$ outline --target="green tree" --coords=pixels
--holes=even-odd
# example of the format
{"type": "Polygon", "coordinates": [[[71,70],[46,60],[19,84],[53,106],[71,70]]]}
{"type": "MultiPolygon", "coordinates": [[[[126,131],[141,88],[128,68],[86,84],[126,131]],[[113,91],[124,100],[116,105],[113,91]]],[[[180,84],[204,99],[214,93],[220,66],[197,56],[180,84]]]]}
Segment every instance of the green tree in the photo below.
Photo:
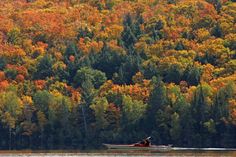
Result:
{"type": "Polygon", "coordinates": [[[135,100],[131,100],[133,99],[129,96],[125,96],[124,94],[122,102],[122,112],[123,122],[122,124],[127,127],[128,126],[134,124],[138,121],[143,117],[145,112],[146,112],[146,106],[148,106],[141,101],[135,100]]]}
{"type": "Polygon", "coordinates": [[[13,69],[5,68],[7,69],[4,69],[5,74],[7,78],[14,80],[16,77],[18,73],[17,70],[13,69]]]}
{"type": "Polygon", "coordinates": [[[0,56],[0,70],[4,70],[5,67],[7,63],[7,61],[5,57],[0,56]]]}
{"type": "Polygon", "coordinates": [[[119,69],[124,59],[124,57],[123,55],[113,51],[108,47],[105,45],[102,50],[99,54],[99,55],[95,62],[94,68],[95,68],[102,71],[102,72],[106,73],[106,77],[109,79],[111,79],[114,73],[119,71],[119,69]]]}
{"type": "Polygon", "coordinates": [[[142,63],[141,70],[145,78],[146,79],[150,79],[155,76],[156,77],[160,75],[160,73],[156,64],[154,64],[156,63],[150,60],[146,60],[148,61],[145,61],[142,63]]]}
{"type": "Polygon", "coordinates": [[[205,86],[201,85],[199,85],[199,86],[195,92],[194,91],[194,96],[192,101],[191,104],[191,113],[193,117],[194,121],[195,139],[197,139],[195,144],[198,146],[204,146],[206,143],[206,141],[204,141],[204,136],[206,133],[206,128],[204,127],[204,123],[208,120],[210,115],[209,112],[209,107],[207,107],[211,104],[207,104],[206,97],[207,96],[205,92],[205,86]]]}
{"type": "Polygon", "coordinates": [[[122,37],[123,45],[127,48],[129,48],[133,46],[137,40],[137,39],[131,29],[130,26],[125,26],[125,28],[123,32],[122,33],[122,37]]]}
{"type": "Polygon", "coordinates": [[[152,88],[148,102],[146,116],[146,125],[148,126],[144,127],[148,129],[146,131],[150,133],[151,131],[155,129],[155,125],[157,124],[156,119],[157,112],[159,111],[163,112],[164,108],[165,110],[165,105],[167,101],[166,94],[166,89],[164,84],[161,80],[160,77],[156,78],[157,77],[153,77],[152,80],[152,88]]]}
{"type": "Polygon", "coordinates": [[[182,79],[186,81],[189,85],[192,85],[197,86],[200,82],[201,73],[201,69],[197,67],[189,65],[188,67],[187,65],[187,67],[183,73],[183,77],[182,79]]]}
{"type": "Polygon", "coordinates": [[[13,28],[12,30],[7,33],[7,39],[8,37],[7,41],[12,44],[16,45],[20,45],[22,42],[22,36],[19,28],[13,28]]]}
{"type": "MultiPolygon", "coordinates": [[[[81,95],[81,99],[82,99],[78,109],[78,113],[80,116],[78,119],[78,123],[81,124],[81,133],[83,137],[84,135],[83,142],[85,146],[91,145],[93,144],[88,142],[95,138],[96,134],[94,131],[96,131],[91,127],[94,122],[96,121],[95,116],[93,113],[93,111],[90,106],[92,105],[97,95],[97,91],[92,83],[90,79],[86,79],[86,80],[82,82],[81,87],[82,91],[81,95]]],[[[93,141],[96,142],[96,140],[93,141]]]]}
{"type": "MultiPolygon", "coordinates": [[[[124,62],[121,65],[119,69],[118,76],[121,83],[131,84],[132,82],[132,77],[139,71],[140,67],[141,63],[142,65],[142,60],[140,56],[136,54],[132,55],[130,55],[126,57],[124,62]]],[[[114,82],[117,83],[119,82],[114,82]]]]}
{"type": "Polygon", "coordinates": [[[216,94],[214,104],[212,108],[212,118],[214,122],[215,128],[217,133],[214,134],[213,139],[214,140],[216,145],[226,146],[227,145],[231,147],[233,142],[232,141],[232,133],[234,129],[230,127],[231,126],[227,124],[228,122],[228,117],[230,116],[229,109],[229,102],[228,104],[229,99],[232,99],[235,91],[235,85],[233,82],[229,82],[226,86],[221,88],[216,94]],[[220,140],[216,140],[220,137],[222,138],[220,140]]]}
{"type": "Polygon", "coordinates": [[[82,67],[82,68],[78,70],[74,78],[74,86],[77,87],[82,86],[83,83],[87,80],[91,81],[91,82],[95,88],[99,88],[107,79],[105,75],[105,73],[101,72],[102,71],[92,69],[88,67],[82,67]]]}
{"type": "Polygon", "coordinates": [[[53,76],[53,61],[54,63],[52,56],[50,55],[46,55],[42,57],[39,62],[36,68],[37,70],[34,74],[34,78],[37,79],[45,79],[45,78],[53,76]]]}
{"type": "Polygon", "coordinates": [[[134,21],[132,17],[131,18],[131,14],[127,14],[124,18],[123,22],[124,28],[123,32],[121,34],[121,38],[123,42],[124,47],[127,49],[132,49],[134,45],[137,41],[141,35],[142,33],[141,29],[140,28],[140,24],[144,23],[143,22],[143,20],[140,14],[139,13],[134,21]]]}
{"type": "Polygon", "coordinates": [[[179,65],[174,64],[172,65],[171,65],[170,69],[168,69],[167,73],[164,77],[164,81],[167,82],[173,82],[177,84],[179,84],[180,80],[181,82],[182,73],[179,65]]]}
{"type": "Polygon", "coordinates": [[[77,43],[71,42],[69,42],[67,46],[64,54],[63,54],[65,58],[63,59],[66,59],[68,61],[70,56],[73,55],[71,56],[75,56],[76,60],[77,59],[81,57],[81,55],[76,44],[77,43]]]}
{"type": "Polygon", "coordinates": [[[14,132],[19,121],[19,119],[22,114],[22,103],[18,96],[17,95],[16,91],[12,90],[10,90],[0,94],[0,117],[2,122],[8,129],[9,134],[8,143],[9,149],[12,149],[12,132],[14,132]]]}
{"type": "Polygon", "coordinates": [[[53,134],[53,148],[59,148],[67,145],[67,139],[69,139],[71,132],[71,125],[69,122],[70,113],[71,101],[65,96],[61,95],[57,95],[52,97],[53,98],[53,102],[50,104],[48,112],[49,114],[48,118],[50,126],[51,126],[51,130],[53,134]]]}
{"type": "Polygon", "coordinates": [[[172,140],[176,143],[180,140],[179,137],[180,139],[181,128],[180,124],[180,120],[179,115],[175,112],[176,113],[172,114],[171,119],[171,126],[170,133],[172,140]]]}
{"type": "Polygon", "coordinates": [[[164,27],[164,21],[159,19],[153,18],[152,19],[151,18],[145,26],[145,33],[146,33],[155,41],[162,39],[164,36],[164,34],[162,30],[164,27]]]}
{"type": "Polygon", "coordinates": [[[179,115],[181,116],[180,119],[180,125],[182,129],[180,137],[181,139],[181,146],[193,146],[191,147],[195,146],[196,141],[194,141],[195,134],[195,130],[194,125],[195,124],[191,110],[191,106],[189,105],[185,102],[182,103],[185,104],[186,104],[184,108],[182,113],[179,115]]]}
{"type": "Polygon", "coordinates": [[[218,22],[212,30],[212,35],[218,38],[220,38],[224,35],[223,34],[221,27],[219,23],[218,22]]]}
{"type": "Polygon", "coordinates": [[[96,120],[96,127],[98,130],[98,131],[102,129],[106,129],[104,128],[107,127],[108,123],[106,119],[106,113],[108,109],[108,102],[106,98],[104,97],[100,98],[96,98],[93,103],[90,107],[94,112],[96,120]]]}
{"type": "Polygon", "coordinates": [[[48,91],[44,90],[42,91],[37,91],[33,96],[33,101],[37,110],[43,112],[46,116],[47,119],[48,117],[49,107],[53,102],[53,97],[48,91]]]}
{"type": "Polygon", "coordinates": [[[176,45],[175,50],[180,51],[181,50],[185,50],[185,47],[182,42],[178,42],[176,45]]]}

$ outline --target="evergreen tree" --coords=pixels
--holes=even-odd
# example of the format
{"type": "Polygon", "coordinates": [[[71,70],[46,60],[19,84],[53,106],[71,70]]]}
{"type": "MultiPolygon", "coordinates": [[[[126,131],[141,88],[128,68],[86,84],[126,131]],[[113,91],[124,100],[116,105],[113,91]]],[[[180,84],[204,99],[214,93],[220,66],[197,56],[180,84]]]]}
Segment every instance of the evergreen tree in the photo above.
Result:
{"type": "Polygon", "coordinates": [[[201,72],[200,68],[194,66],[188,65],[184,72],[183,71],[183,75],[182,80],[183,80],[187,81],[189,85],[193,85],[197,86],[200,82],[201,72]]]}
{"type": "Polygon", "coordinates": [[[166,75],[164,77],[164,81],[166,82],[170,82],[168,83],[173,82],[175,82],[173,83],[179,84],[180,81],[182,76],[181,73],[180,67],[178,65],[174,64],[175,65],[171,65],[170,69],[168,70],[166,75]]]}
{"type": "Polygon", "coordinates": [[[65,60],[68,62],[70,56],[75,56],[76,59],[79,59],[80,58],[82,54],[80,54],[78,48],[74,42],[69,42],[66,48],[64,55],[65,60]]]}
{"type": "Polygon", "coordinates": [[[180,50],[185,50],[185,47],[182,42],[178,42],[175,48],[175,50],[179,51],[180,50]]]}
{"type": "Polygon", "coordinates": [[[131,26],[126,26],[125,25],[124,30],[122,33],[122,40],[125,47],[126,48],[128,48],[133,47],[133,46],[137,40],[137,38],[136,38],[134,33],[132,31],[130,27],[131,26]]]}
{"type": "Polygon", "coordinates": [[[125,59],[125,60],[121,65],[118,72],[118,77],[117,81],[118,80],[122,83],[131,84],[132,82],[132,77],[139,71],[141,63],[142,63],[142,61],[141,57],[137,54],[130,54],[132,55],[128,55],[125,59]]]}
{"type": "Polygon", "coordinates": [[[144,61],[146,62],[143,62],[141,69],[142,72],[145,78],[146,79],[150,79],[155,76],[156,77],[160,75],[160,71],[159,73],[157,66],[154,62],[148,61],[144,61]]]}
{"type": "Polygon", "coordinates": [[[37,79],[45,79],[45,78],[53,76],[53,67],[52,69],[53,63],[53,59],[51,55],[45,55],[39,62],[36,68],[37,70],[34,75],[34,78],[37,79]]]}
{"type": "Polygon", "coordinates": [[[161,81],[160,77],[157,78],[153,76],[152,81],[153,88],[150,94],[150,96],[148,102],[146,116],[146,122],[145,131],[150,134],[155,128],[156,124],[157,124],[156,119],[157,114],[158,111],[163,112],[163,111],[165,108],[165,104],[167,100],[166,97],[166,89],[163,82],[161,81]]]}
{"type": "Polygon", "coordinates": [[[118,72],[121,65],[124,59],[124,56],[113,51],[108,47],[105,45],[102,50],[99,54],[98,58],[97,58],[93,67],[97,69],[102,71],[102,72],[106,73],[107,78],[110,79],[112,78],[113,74],[118,72]]]}
{"type": "Polygon", "coordinates": [[[95,88],[99,88],[106,80],[107,79],[105,75],[105,73],[101,72],[102,71],[92,69],[87,67],[82,67],[84,68],[79,69],[76,74],[74,78],[74,86],[77,87],[82,86],[82,84],[88,80],[91,81],[91,82],[95,88]]]}
{"type": "Polygon", "coordinates": [[[198,89],[195,91],[193,100],[191,104],[191,113],[193,117],[194,121],[194,133],[195,131],[194,139],[196,139],[195,145],[198,146],[203,146],[206,144],[204,140],[204,135],[206,132],[206,128],[204,127],[204,123],[208,120],[209,116],[209,110],[208,105],[206,102],[206,98],[205,98],[202,85],[200,84],[198,89]]]}
{"type": "Polygon", "coordinates": [[[79,114],[81,115],[78,120],[82,125],[83,130],[81,132],[83,136],[84,136],[83,141],[85,147],[87,147],[92,144],[88,142],[93,139],[93,138],[95,134],[92,129],[94,129],[91,127],[94,122],[95,122],[95,117],[92,110],[90,106],[91,106],[97,94],[97,92],[94,87],[90,79],[88,78],[89,79],[84,79],[86,80],[82,82],[81,87],[83,92],[82,93],[82,97],[81,104],[79,107],[79,114]]]}
{"type": "Polygon", "coordinates": [[[48,117],[48,113],[50,104],[52,104],[53,101],[52,96],[48,91],[44,90],[42,91],[37,91],[33,96],[33,101],[37,110],[43,112],[46,116],[47,117],[48,117]]]}
{"type": "Polygon", "coordinates": [[[130,49],[131,48],[132,50],[134,45],[140,37],[142,33],[140,26],[140,24],[144,23],[143,22],[143,20],[141,16],[142,15],[137,16],[135,20],[132,19],[131,14],[127,14],[124,19],[123,23],[124,29],[122,33],[121,34],[121,38],[123,42],[122,42],[124,46],[126,49],[130,49]]]}
{"type": "Polygon", "coordinates": [[[0,70],[4,70],[5,67],[7,63],[6,58],[5,58],[1,56],[0,59],[0,70]]]}
{"type": "Polygon", "coordinates": [[[218,38],[221,38],[223,35],[222,29],[219,23],[215,24],[217,25],[212,29],[212,35],[218,38]]]}

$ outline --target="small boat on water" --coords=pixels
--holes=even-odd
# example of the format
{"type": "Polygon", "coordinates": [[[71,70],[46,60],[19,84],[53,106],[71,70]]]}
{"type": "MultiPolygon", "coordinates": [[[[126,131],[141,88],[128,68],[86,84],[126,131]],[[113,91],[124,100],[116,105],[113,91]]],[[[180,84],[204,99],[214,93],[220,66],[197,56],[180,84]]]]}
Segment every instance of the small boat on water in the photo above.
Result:
{"type": "Polygon", "coordinates": [[[123,149],[132,150],[151,150],[164,152],[165,151],[170,151],[172,149],[172,145],[151,145],[151,143],[150,138],[152,137],[149,137],[137,143],[127,145],[123,144],[125,145],[120,144],[116,145],[118,144],[102,144],[105,146],[109,149],[121,149],[125,150],[123,149]]]}
{"type": "Polygon", "coordinates": [[[148,150],[159,151],[163,152],[172,150],[172,145],[158,145],[142,146],[136,146],[135,144],[125,145],[108,144],[107,144],[104,144],[104,146],[105,146],[109,149],[120,149],[135,150],[148,150]]]}

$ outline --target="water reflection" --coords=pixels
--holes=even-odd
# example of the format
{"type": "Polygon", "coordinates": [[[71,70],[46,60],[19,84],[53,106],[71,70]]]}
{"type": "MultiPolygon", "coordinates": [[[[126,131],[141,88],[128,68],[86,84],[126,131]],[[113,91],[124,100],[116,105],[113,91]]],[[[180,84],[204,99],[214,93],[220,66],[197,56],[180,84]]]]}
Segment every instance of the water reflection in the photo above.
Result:
{"type": "Polygon", "coordinates": [[[110,157],[114,156],[117,157],[122,156],[120,157],[131,156],[136,156],[134,157],[141,156],[148,156],[169,157],[236,157],[236,150],[215,149],[194,150],[193,148],[188,149],[184,148],[173,148],[175,149],[168,152],[162,152],[146,150],[147,151],[131,150],[92,150],[88,151],[70,150],[60,150],[34,151],[30,150],[20,151],[0,151],[0,156],[17,156],[26,157],[31,156],[35,157],[40,156],[38,157],[47,156],[45,157],[54,156],[52,157],[61,156],[71,157],[80,156],[93,156],[97,157],[106,156],[110,157]]]}

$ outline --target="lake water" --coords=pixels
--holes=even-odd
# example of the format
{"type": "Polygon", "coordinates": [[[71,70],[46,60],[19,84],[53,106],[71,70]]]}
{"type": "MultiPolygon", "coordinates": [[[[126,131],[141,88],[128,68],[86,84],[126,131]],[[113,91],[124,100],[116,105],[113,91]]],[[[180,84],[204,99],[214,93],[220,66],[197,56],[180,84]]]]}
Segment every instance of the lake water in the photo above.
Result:
{"type": "Polygon", "coordinates": [[[111,157],[117,157],[122,156],[120,157],[131,156],[147,156],[168,157],[236,157],[236,149],[214,149],[216,148],[208,149],[202,149],[202,150],[191,148],[188,149],[184,148],[173,148],[175,149],[168,152],[143,151],[132,150],[106,150],[86,151],[74,151],[76,150],[70,151],[61,150],[53,151],[33,151],[29,150],[21,151],[0,151],[0,156],[4,156],[8,157],[12,156],[14,157],[18,156],[25,157],[40,157],[44,156],[48,157],[51,156],[55,157],[60,156],[73,157],[77,156],[80,157],[91,156],[100,157],[104,156],[111,157]]]}

